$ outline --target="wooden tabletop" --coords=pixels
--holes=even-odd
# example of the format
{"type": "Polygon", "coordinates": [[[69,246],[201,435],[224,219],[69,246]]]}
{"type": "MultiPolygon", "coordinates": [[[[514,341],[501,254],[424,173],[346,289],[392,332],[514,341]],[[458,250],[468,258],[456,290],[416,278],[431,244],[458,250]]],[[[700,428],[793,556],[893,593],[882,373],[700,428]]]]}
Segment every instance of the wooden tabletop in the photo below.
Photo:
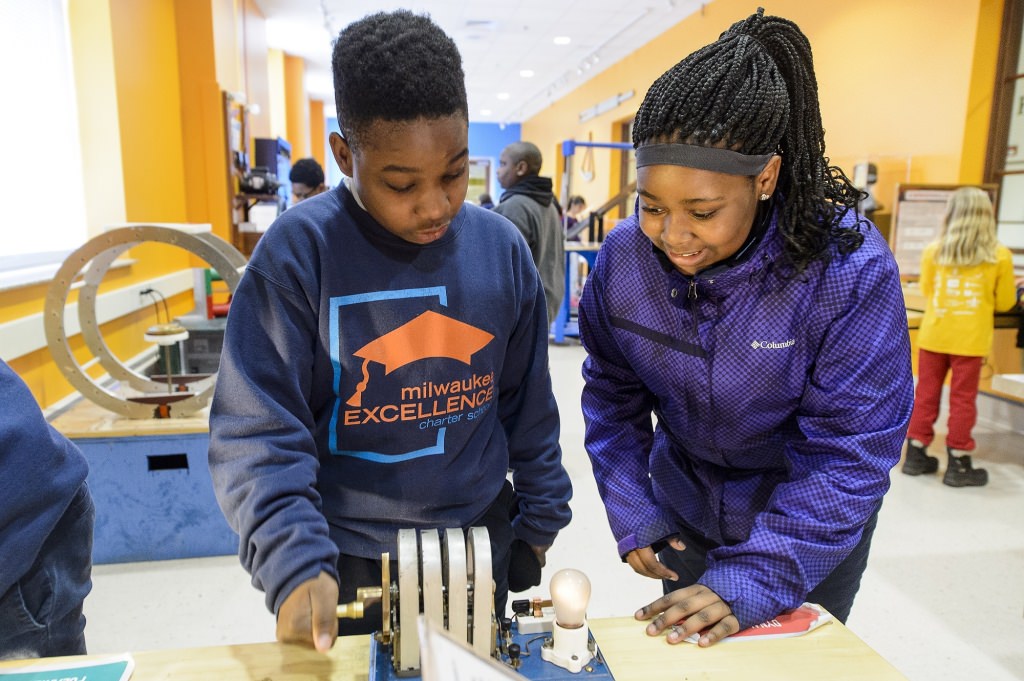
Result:
{"type": "MultiPolygon", "coordinates": [[[[219,681],[308,681],[314,679],[329,681],[366,681],[369,677],[369,640],[368,636],[341,637],[329,653],[324,655],[300,646],[272,643],[152,651],[131,653],[136,665],[130,681],[205,681],[213,678],[219,681]]],[[[10,667],[51,665],[55,664],[102,660],[110,656],[98,655],[54,658],[26,661],[12,661],[0,662],[0,671],[10,667]]]]}
{"type": "Polygon", "coordinates": [[[759,681],[795,681],[828,679],[832,681],[872,681],[905,680],[904,676],[841,623],[833,621],[802,636],[785,639],[746,640],[726,641],[704,649],[690,643],[668,644],[663,637],[649,637],[644,631],[645,623],[626,617],[593,620],[590,624],[594,636],[616,681],[647,681],[660,678],[712,681],[719,680],[752,679],[759,681]]]}
{"type": "MultiPolygon", "coordinates": [[[[661,678],[713,681],[743,679],[796,681],[827,678],[831,681],[875,681],[902,680],[906,678],[843,625],[833,621],[801,637],[787,639],[734,641],[703,649],[689,643],[670,645],[661,637],[648,637],[644,632],[644,624],[628,617],[592,620],[589,624],[616,681],[645,681],[661,678]]],[[[132,653],[136,666],[131,681],[199,681],[212,678],[221,681],[297,681],[316,678],[332,681],[366,681],[369,676],[369,636],[341,637],[326,656],[298,646],[268,643],[132,653]]],[[[105,656],[0,662],[0,669],[30,664],[36,666],[80,660],[100,660],[105,656]]]]}

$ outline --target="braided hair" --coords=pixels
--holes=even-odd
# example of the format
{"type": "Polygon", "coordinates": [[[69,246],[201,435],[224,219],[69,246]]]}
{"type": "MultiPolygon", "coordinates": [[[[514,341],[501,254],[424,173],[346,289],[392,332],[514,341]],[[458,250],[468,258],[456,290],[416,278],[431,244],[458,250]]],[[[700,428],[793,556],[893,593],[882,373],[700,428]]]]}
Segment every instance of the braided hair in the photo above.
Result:
{"type": "Polygon", "coordinates": [[[357,147],[361,136],[377,121],[401,122],[461,115],[468,122],[468,104],[461,56],[453,40],[427,16],[415,14],[407,10],[374,13],[347,26],[337,35],[332,54],[332,67],[339,127],[350,146],[357,147]]]}
{"type": "Polygon", "coordinates": [[[810,44],[795,23],[779,17],[765,16],[761,7],[755,14],[731,26],[717,41],[689,55],[656,80],[647,93],[634,121],[633,147],[659,143],[677,143],[724,148],[752,155],[778,153],[783,158],[777,186],[783,202],[777,224],[784,241],[784,259],[798,274],[814,261],[830,259],[833,245],[841,255],[855,251],[863,242],[859,221],[851,228],[840,228],[840,222],[850,209],[856,210],[862,195],[839,168],[831,165],[825,155],[824,138],[810,44]]]}

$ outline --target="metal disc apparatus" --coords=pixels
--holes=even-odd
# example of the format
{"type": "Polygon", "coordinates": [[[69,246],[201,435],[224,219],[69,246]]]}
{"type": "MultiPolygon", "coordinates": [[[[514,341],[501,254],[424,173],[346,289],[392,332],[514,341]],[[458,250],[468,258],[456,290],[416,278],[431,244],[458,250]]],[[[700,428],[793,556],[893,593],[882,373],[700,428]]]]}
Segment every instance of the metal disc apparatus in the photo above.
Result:
{"type": "Polygon", "coordinates": [[[594,681],[613,678],[602,660],[593,660],[596,649],[583,615],[589,595],[589,580],[576,570],[562,570],[552,581],[552,595],[565,601],[563,619],[571,619],[570,614],[580,621],[572,632],[558,622],[550,600],[517,601],[513,603],[519,622],[495,616],[490,537],[485,527],[473,527],[465,532],[460,528],[413,530],[398,530],[396,557],[382,553],[381,587],[358,588],[356,601],[337,606],[338,618],[361,618],[368,604],[381,601],[382,629],[375,633],[371,648],[369,680],[378,681],[419,676],[425,663],[421,656],[421,631],[443,631],[445,637],[500,668],[507,675],[539,681],[557,681],[584,676],[594,681]],[[429,626],[421,628],[421,616],[429,626]]]}
{"type": "Polygon", "coordinates": [[[382,605],[382,630],[375,635],[375,640],[384,647],[390,646],[392,667],[398,676],[417,675],[420,668],[420,644],[417,620],[421,614],[436,626],[445,629],[456,639],[463,641],[482,657],[492,657],[496,649],[496,620],[494,615],[493,582],[489,536],[486,527],[474,527],[465,532],[460,528],[417,530],[399,529],[395,561],[386,553],[382,555],[382,585],[380,589],[359,589],[357,601],[338,606],[338,617],[361,618],[365,604],[380,598],[382,605]]]}

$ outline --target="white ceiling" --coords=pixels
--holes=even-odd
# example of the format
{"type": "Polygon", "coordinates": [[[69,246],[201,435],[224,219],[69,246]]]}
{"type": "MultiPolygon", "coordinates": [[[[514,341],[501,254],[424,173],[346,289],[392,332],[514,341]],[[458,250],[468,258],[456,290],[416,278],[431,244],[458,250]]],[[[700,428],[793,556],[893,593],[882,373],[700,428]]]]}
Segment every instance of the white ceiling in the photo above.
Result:
{"type": "Polygon", "coordinates": [[[479,122],[512,123],[524,121],[707,4],[698,0],[438,0],[408,0],[404,3],[380,0],[255,0],[266,19],[268,46],[305,59],[307,92],[314,99],[322,99],[329,114],[333,115],[333,87],[330,63],[332,39],[348,24],[376,11],[405,8],[418,13],[427,13],[458,44],[465,70],[471,121],[479,122]],[[555,44],[555,37],[569,38],[568,44],[555,44]]]}

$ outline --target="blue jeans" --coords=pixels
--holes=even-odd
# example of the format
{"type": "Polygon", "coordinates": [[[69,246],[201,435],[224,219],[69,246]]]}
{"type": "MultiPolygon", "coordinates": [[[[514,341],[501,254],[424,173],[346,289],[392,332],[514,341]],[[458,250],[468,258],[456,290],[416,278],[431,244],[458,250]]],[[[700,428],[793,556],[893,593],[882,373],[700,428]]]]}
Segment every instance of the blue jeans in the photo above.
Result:
{"type": "Polygon", "coordinates": [[[7,592],[0,596],[0,659],[18,659],[83,654],[87,653],[84,634],[85,618],[82,611],[84,599],[91,589],[92,546],[95,511],[87,485],[83,483],[51,534],[45,541],[34,564],[7,592]]]}
{"type": "MultiPolygon", "coordinates": [[[[849,555],[806,596],[805,601],[821,605],[839,621],[845,623],[850,613],[854,600],[859,588],[862,575],[866,568],[872,536],[877,523],[878,513],[877,508],[865,525],[861,540],[849,555]]],[[[681,552],[669,547],[657,553],[660,561],[681,576],[677,582],[663,580],[664,594],[695,584],[706,569],[706,554],[718,545],[686,529],[680,529],[679,536],[687,548],[681,552]]]]}

